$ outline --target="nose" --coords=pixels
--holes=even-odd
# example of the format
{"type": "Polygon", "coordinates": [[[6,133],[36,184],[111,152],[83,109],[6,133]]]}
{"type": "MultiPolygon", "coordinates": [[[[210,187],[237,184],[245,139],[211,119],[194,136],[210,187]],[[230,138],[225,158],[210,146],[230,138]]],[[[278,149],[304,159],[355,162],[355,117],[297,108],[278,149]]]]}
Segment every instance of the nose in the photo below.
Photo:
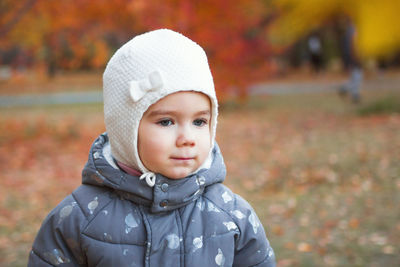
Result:
{"type": "Polygon", "coordinates": [[[187,146],[191,146],[191,147],[195,145],[195,140],[193,131],[190,128],[190,126],[184,126],[180,128],[178,134],[176,141],[176,146],[178,147],[187,146]]]}

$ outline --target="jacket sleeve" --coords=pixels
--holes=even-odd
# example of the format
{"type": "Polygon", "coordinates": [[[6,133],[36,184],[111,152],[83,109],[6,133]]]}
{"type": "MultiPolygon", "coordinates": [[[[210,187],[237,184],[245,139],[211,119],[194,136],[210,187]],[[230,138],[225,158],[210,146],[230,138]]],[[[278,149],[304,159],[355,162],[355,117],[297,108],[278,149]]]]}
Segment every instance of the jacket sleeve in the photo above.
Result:
{"type": "Polygon", "coordinates": [[[236,206],[233,214],[240,233],[236,239],[235,248],[235,254],[233,266],[242,266],[273,267],[276,265],[274,252],[265,234],[264,228],[256,214],[250,205],[243,199],[237,195],[235,197],[236,206]]]}
{"type": "Polygon", "coordinates": [[[85,266],[86,260],[80,245],[80,234],[83,227],[87,222],[86,218],[78,204],[71,195],[63,200],[45,219],[35,239],[29,256],[28,267],[45,266],[85,266]]]}

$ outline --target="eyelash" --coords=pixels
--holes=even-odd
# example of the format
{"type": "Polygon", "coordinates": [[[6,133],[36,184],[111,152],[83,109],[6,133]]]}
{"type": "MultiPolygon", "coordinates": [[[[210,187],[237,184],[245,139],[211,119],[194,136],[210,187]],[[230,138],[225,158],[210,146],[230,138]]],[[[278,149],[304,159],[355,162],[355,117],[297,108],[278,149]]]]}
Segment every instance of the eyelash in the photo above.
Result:
{"type": "MultiPolygon", "coordinates": [[[[167,127],[172,125],[175,124],[173,120],[171,119],[161,119],[156,123],[163,127],[167,127]]],[[[198,126],[196,127],[201,127],[208,124],[208,120],[206,119],[196,119],[193,121],[193,125],[198,126]]]]}
{"type": "Polygon", "coordinates": [[[159,126],[167,127],[175,123],[170,119],[162,119],[157,122],[157,124],[161,125],[159,126]],[[164,124],[167,123],[168,123],[168,125],[164,124]]]}
{"type": "Polygon", "coordinates": [[[200,127],[206,125],[207,125],[208,121],[209,120],[203,119],[197,119],[193,121],[193,124],[196,126],[200,127]],[[197,123],[199,122],[202,124],[200,125],[195,124],[197,123]]]}

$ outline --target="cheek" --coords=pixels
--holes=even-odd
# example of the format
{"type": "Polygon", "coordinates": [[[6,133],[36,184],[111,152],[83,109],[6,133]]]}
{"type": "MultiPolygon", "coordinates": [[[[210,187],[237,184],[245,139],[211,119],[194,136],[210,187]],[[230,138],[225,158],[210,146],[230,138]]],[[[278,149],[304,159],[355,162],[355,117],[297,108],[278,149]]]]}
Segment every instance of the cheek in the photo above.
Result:
{"type": "Polygon", "coordinates": [[[164,150],[163,143],[159,141],[160,139],[151,134],[149,134],[145,136],[140,136],[138,140],[138,147],[139,157],[142,162],[142,163],[148,170],[152,171],[156,171],[159,165],[163,158],[161,157],[164,153],[164,150]]]}
{"type": "Polygon", "coordinates": [[[146,165],[151,155],[155,153],[154,149],[157,149],[157,144],[154,144],[154,140],[158,140],[154,138],[152,138],[154,135],[154,131],[151,126],[145,123],[144,123],[139,126],[138,137],[138,153],[142,163],[146,165]]]}
{"type": "Polygon", "coordinates": [[[162,136],[156,131],[152,131],[151,129],[147,129],[149,130],[139,135],[138,140],[139,152],[142,152],[142,154],[150,154],[154,153],[163,149],[163,144],[164,144],[162,136]]]}
{"type": "Polygon", "coordinates": [[[205,158],[207,157],[209,152],[211,148],[211,136],[208,132],[203,135],[202,136],[200,141],[201,143],[200,148],[201,146],[201,152],[203,157],[205,158]]]}
{"type": "Polygon", "coordinates": [[[147,125],[147,127],[143,127],[142,131],[139,130],[138,143],[139,154],[143,162],[143,158],[147,156],[147,157],[156,158],[159,156],[164,156],[170,152],[171,148],[174,144],[175,140],[174,141],[173,134],[167,129],[160,129],[159,127],[151,125],[147,125]]]}

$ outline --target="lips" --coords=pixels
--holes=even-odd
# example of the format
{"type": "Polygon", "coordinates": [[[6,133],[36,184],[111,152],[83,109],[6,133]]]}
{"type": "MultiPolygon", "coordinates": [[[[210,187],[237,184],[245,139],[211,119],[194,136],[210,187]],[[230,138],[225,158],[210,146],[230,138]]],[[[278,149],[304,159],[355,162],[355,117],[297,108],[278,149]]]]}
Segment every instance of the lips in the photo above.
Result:
{"type": "Polygon", "coordinates": [[[195,157],[171,157],[171,159],[176,160],[180,160],[184,161],[191,160],[195,159],[195,157]]]}

